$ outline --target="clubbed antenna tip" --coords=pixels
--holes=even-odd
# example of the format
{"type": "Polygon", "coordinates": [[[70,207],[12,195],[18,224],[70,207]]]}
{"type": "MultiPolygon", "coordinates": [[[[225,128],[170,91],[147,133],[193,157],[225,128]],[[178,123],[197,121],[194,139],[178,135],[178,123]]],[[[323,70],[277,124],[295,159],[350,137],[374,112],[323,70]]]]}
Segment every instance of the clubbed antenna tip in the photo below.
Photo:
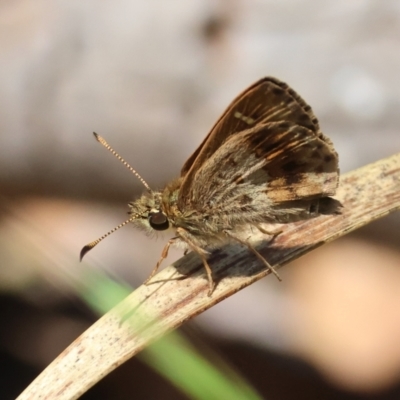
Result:
{"type": "Polygon", "coordinates": [[[80,261],[82,261],[83,257],[93,248],[98,244],[98,241],[95,241],[88,244],[83,247],[80,253],[80,261]]]}
{"type": "Polygon", "coordinates": [[[120,224],[116,227],[114,228],[106,234],[95,240],[89,243],[83,247],[80,253],[80,261],[82,261],[83,257],[100,242],[108,236],[110,235],[130,222],[137,218],[138,218],[139,214],[134,214],[136,215],[133,215],[127,220],[120,224]]]}

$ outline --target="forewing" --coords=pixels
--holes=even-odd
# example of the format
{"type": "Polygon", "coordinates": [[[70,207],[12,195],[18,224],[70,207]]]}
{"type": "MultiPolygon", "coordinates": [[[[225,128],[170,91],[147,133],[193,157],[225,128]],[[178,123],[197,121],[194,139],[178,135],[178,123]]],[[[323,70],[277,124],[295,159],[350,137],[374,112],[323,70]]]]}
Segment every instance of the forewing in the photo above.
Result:
{"type": "Polygon", "coordinates": [[[185,197],[196,173],[202,166],[221,146],[227,139],[245,130],[277,121],[285,121],[308,129],[318,135],[322,135],[319,130],[318,120],[314,115],[309,105],[292,89],[286,84],[272,77],[266,77],[255,83],[234,99],[216,123],[202,143],[186,162],[182,168],[181,175],[184,179],[182,184],[181,197],[185,197]]]}
{"type": "Polygon", "coordinates": [[[335,193],[338,182],[338,159],[330,141],[322,135],[317,135],[308,128],[288,122],[272,122],[242,132],[229,138],[204,164],[195,175],[185,200],[180,199],[180,206],[183,208],[190,203],[190,207],[201,211],[210,210],[239,210],[241,205],[251,205],[252,202],[256,202],[255,206],[259,208],[291,201],[310,199],[329,196],[335,193]]]}
{"type": "Polygon", "coordinates": [[[199,168],[204,160],[214,153],[228,137],[254,126],[262,125],[268,122],[285,120],[301,126],[304,126],[315,132],[319,131],[318,121],[312,111],[310,106],[292,89],[286,84],[272,77],[267,77],[258,81],[248,88],[234,99],[219,119],[195,152],[191,155],[182,168],[180,176],[184,176],[191,168],[194,164],[199,168]]]}

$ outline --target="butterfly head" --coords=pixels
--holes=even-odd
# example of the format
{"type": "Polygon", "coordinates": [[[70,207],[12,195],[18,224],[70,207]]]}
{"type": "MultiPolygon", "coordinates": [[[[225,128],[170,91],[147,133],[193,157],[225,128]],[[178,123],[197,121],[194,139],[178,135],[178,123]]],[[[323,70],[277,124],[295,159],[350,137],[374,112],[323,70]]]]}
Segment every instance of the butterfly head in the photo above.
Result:
{"type": "Polygon", "coordinates": [[[172,226],[162,205],[162,197],[160,192],[149,191],[145,193],[138,199],[129,204],[130,209],[129,214],[137,217],[131,220],[134,225],[151,233],[155,231],[166,231],[172,226]]]}

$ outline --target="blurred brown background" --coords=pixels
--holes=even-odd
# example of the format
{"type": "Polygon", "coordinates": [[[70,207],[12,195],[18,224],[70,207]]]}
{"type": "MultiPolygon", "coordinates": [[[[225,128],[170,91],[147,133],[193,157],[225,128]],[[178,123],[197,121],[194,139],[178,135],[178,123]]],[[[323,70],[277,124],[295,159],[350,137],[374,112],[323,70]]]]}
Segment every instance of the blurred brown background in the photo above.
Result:
{"type": "MultiPolygon", "coordinates": [[[[197,146],[232,98],[260,77],[271,75],[289,83],[313,108],[325,133],[331,137],[340,155],[341,171],[345,172],[400,151],[400,3],[396,0],[377,1],[255,0],[184,1],[180,0],[82,1],[17,0],[0,2],[0,317],[0,383],[4,398],[12,398],[96,318],[76,299],[74,287],[87,269],[100,269],[137,287],[152,269],[164,242],[150,239],[128,227],[111,236],[90,253],[82,264],[77,261],[81,247],[126,219],[126,203],[143,190],[139,182],[93,139],[92,131],[100,133],[155,189],[179,174],[180,166],[197,146]]],[[[330,398],[400,398],[400,252],[399,215],[393,215],[319,250],[282,269],[282,284],[270,276],[198,317],[192,325],[237,366],[265,397],[276,398],[330,398]]],[[[181,398],[172,388],[169,397],[163,383],[134,361],[129,372],[114,374],[92,398],[128,398],[133,385],[140,398],[181,398]],[[115,379],[128,393],[108,396],[105,387],[115,379]]],[[[176,251],[170,257],[171,262],[182,254],[176,251]]]]}

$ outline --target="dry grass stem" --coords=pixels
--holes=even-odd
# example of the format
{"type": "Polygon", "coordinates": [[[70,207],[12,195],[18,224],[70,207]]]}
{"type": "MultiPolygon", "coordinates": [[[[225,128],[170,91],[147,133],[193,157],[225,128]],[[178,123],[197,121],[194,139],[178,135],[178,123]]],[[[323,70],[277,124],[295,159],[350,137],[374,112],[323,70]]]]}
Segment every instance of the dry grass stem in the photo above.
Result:
{"type": "MultiPolygon", "coordinates": [[[[19,400],[48,399],[56,400],[77,398],[108,373],[137,353],[161,335],[178,327],[185,322],[236,292],[270,273],[262,262],[244,247],[237,245],[226,247],[213,253],[209,259],[217,285],[212,296],[207,296],[208,284],[200,258],[192,254],[185,256],[156,275],[148,286],[141,286],[116,307],[100,319],[74,342],[20,395],[19,400]],[[183,275],[187,275],[185,279],[176,279],[183,275]]],[[[342,202],[343,210],[340,215],[322,216],[312,220],[289,224],[283,227],[283,232],[272,241],[260,232],[249,232],[250,242],[276,269],[321,245],[344,235],[400,208],[400,153],[346,174],[342,177],[336,198],[342,202]]]]}

